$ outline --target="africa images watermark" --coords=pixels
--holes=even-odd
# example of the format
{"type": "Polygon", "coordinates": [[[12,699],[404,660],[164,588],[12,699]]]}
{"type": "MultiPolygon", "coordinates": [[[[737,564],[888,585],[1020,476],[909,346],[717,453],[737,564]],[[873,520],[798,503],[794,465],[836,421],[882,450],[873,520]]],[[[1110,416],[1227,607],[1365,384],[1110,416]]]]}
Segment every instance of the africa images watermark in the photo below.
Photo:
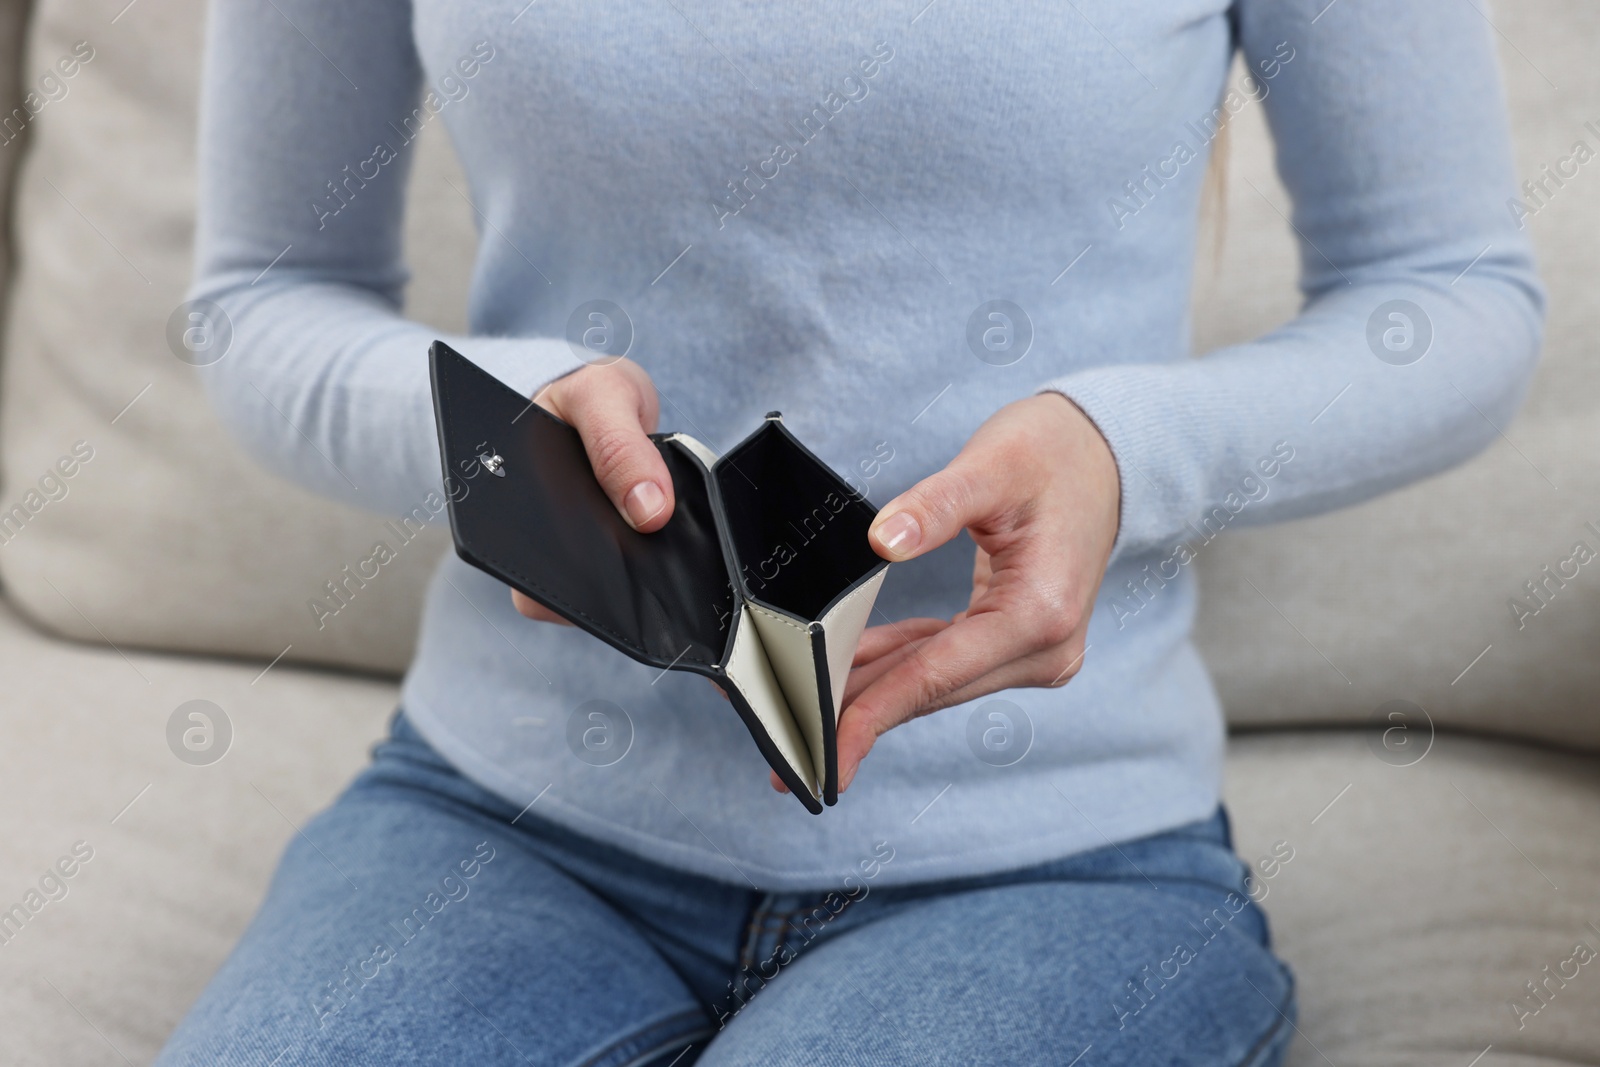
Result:
{"type": "Polygon", "coordinates": [[[317,221],[317,230],[324,230],[329,219],[337,216],[352,203],[369,182],[378,178],[385,167],[400,158],[401,151],[413,143],[425,127],[451,103],[459,103],[470,94],[470,83],[495,56],[495,49],[489,41],[483,40],[473,45],[469,53],[457,60],[450,72],[440,78],[437,86],[427,88],[419,107],[400,120],[400,124],[388,123],[398,138],[399,148],[388,140],[376,142],[368,157],[342,168],[341,177],[326,181],[327,195],[310,201],[310,208],[317,221]]]}
{"type": "MultiPolygon", "coordinates": [[[[445,499],[436,491],[430,491],[421,502],[402,515],[384,522],[383,529],[396,543],[392,546],[387,538],[376,540],[366,555],[353,564],[345,564],[336,575],[322,583],[323,597],[307,598],[307,606],[319,630],[324,629],[329,619],[337,616],[354,602],[356,596],[383,573],[383,568],[400,557],[400,551],[420,537],[425,529],[446,510],[445,499]]],[[[470,480],[487,470],[483,457],[499,455],[489,442],[481,442],[475,451],[475,458],[459,460],[462,478],[446,473],[444,477],[445,496],[458,503],[465,500],[471,489],[462,479],[470,480]]]]}
{"type": "Polygon", "coordinates": [[[41,513],[48,505],[65,499],[70,491],[69,483],[95,455],[95,450],[87,441],[79,440],[73,444],[69,454],[64,454],[36,480],[36,486],[26,490],[19,501],[0,513],[0,547],[10,544],[36,515],[41,513]]]}
{"type": "Polygon", "coordinates": [[[1111,997],[1110,1004],[1120,1030],[1126,1028],[1129,1019],[1134,1018],[1158,998],[1159,993],[1183,974],[1183,969],[1194,962],[1206,945],[1225,932],[1234,917],[1243,911],[1249,902],[1247,897],[1237,892],[1229,892],[1222,904],[1203,917],[1200,927],[1188,922],[1196,937],[1175,943],[1170,955],[1158,962],[1154,974],[1148,964],[1124,984],[1126,990],[1111,997]]]}
{"type": "Polygon", "coordinates": [[[565,734],[569,749],[581,762],[594,767],[610,767],[621,761],[631,750],[636,735],[631,717],[625,709],[613,702],[599,698],[586,701],[574,708],[568,717],[565,734]]]}
{"type": "Polygon", "coordinates": [[[69,853],[61,856],[39,877],[37,887],[29,887],[22,896],[21,900],[0,912],[0,947],[7,945],[50,903],[64,900],[70,891],[70,880],[78,874],[82,866],[93,860],[95,853],[93,847],[81,839],[72,845],[69,853]]]}
{"type": "Polygon", "coordinates": [[[978,760],[991,766],[1001,768],[1012,766],[1020,762],[1030,751],[1035,736],[1031,718],[1023,708],[1009,700],[994,699],[975,706],[969,714],[965,734],[969,749],[978,760]]]}
{"type": "Polygon", "coordinates": [[[497,855],[493,847],[486,839],[475,847],[473,854],[447,869],[418,905],[397,920],[388,923],[383,936],[373,939],[371,953],[343,967],[336,978],[325,982],[307,1000],[319,1029],[325,1028],[336,1015],[350,1004],[365,986],[379,977],[384,967],[398,959],[399,951],[425,931],[433,919],[453,903],[460,903],[469,897],[472,882],[497,855]]]}
{"type": "Polygon", "coordinates": [[[792,147],[787,135],[773,145],[769,153],[754,165],[754,173],[748,164],[742,168],[744,176],[725,182],[728,194],[710,201],[720,229],[725,228],[728,221],[755,200],[757,193],[781,175],[783,167],[798,159],[800,152],[827,128],[828,124],[850,104],[862,102],[871,92],[869,82],[895,57],[894,49],[886,42],[877,42],[871,54],[858,59],[854,73],[844,77],[838,89],[831,90],[801,118],[799,124],[786,120],[785,124],[794,135],[795,143],[792,147]]]}
{"type": "Polygon", "coordinates": [[[880,440],[873,443],[871,454],[858,460],[854,471],[843,476],[850,489],[859,497],[864,500],[868,498],[869,483],[881,474],[885,466],[895,458],[896,452],[892,445],[886,440],[880,440]],[[858,471],[860,477],[855,476],[858,471]]]}
{"type": "Polygon", "coordinates": [[[1195,935],[1193,939],[1185,938],[1174,945],[1169,955],[1157,962],[1154,971],[1148,964],[1126,981],[1123,990],[1111,996],[1110,1004],[1120,1030],[1155,1001],[1168,984],[1178,981],[1207,945],[1223,934],[1235,916],[1243,912],[1251,900],[1258,903],[1268,895],[1267,881],[1277,877],[1296,855],[1296,851],[1286,840],[1273,843],[1271,855],[1261,858],[1246,876],[1246,895],[1230,890],[1221,905],[1202,918],[1199,927],[1190,920],[1188,924],[1195,935]]]}
{"type": "Polygon", "coordinates": [[[229,751],[234,734],[231,719],[220,705],[206,699],[193,699],[180,704],[169,716],[165,733],[169,750],[181,761],[192,766],[207,766],[221,760],[229,751]]]}
{"type": "Polygon", "coordinates": [[[743,966],[737,978],[728,982],[728,993],[712,1008],[720,1030],[769,982],[776,978],[781,968],[796,959],[801,951],[819,936],[834,919],[851,905],[865,899],[870,891],[869,884],[895,856],[895,849],[885,840],[874,843],[872,856],[861,860],[857,865],[859,877],[854,869],[843,880],[844,891],[829,891],[811,911],[792,915],[780,936],[777,944],[764,960],[752,966],[743,966]],[[805,939],[792,948],[790,931],[805,939]]]}
{"type": "MultiPolygon", "coordinates": [[[[1581,940],[1576,942],[1568,955],[1556,963],[1553,970],[1550,964],[1544,965],[1537,981],[1529,980],[1524,983],[1525,995],[1519,999],[1509,999],[1508,1004],[1520,1031],[1527,1026],[1528,1020],[1539,1015],[1570,982],[1580,977],[1583,968],[1596,959],[1597,953],[1587,942],[1581,940]]],[[[1588,926],[1600,934],[1600,927],[1589,921],[1588,926]]]]}
{"type": "Polygon", "coordinates": [[[47,69],[25,93],[21,105],[0,119],[0,145],[8,146],[19,138],[28,125],[49,105],[66,99],[70,91],[69,81],[79,74],[82,68],[95,58],[97,52],[87,40],[79,40],[73,44],[71,51],[58,59],[52,69],[47,69]]]}
{"type": "MultiPolygon", "coordinates": [[[[1568,555],[1542,567],[1538,575],[1523,584],[1523,596],[1508,597],[1508,607],[1520,631],[1526,628],[1530,619],[1537,616],[1552,603],[1556,596],[1579,576],[1583,567],[1597,558],[1597,550],[1586,540],[1582,538],[1575,541],[1568,555]]],[[[1583,529],[1600,543],[1600,527],[1591,521],[1584,523],[1583,529]]]]}
{"type": "MultiPolygon", "coordinates": [[[[1574,142],[1567,154],[1557,158],[1553,165],[1549,163],[1543,165],[1537,177],[1521,182],[1522,199],[1514,197],[1507,200],[1508,211],[1520,230],[1526,228],[1528,218],[1536,216],[1552,202],[1561,189],[1579,176],[1583,167],[1596,158],[1596,152],[1587,141],[1580,138],[1574,142]]],[[[1596,138],[1600,138],[1600,125],[1588,120],[1583,127],[1596,138]]]]}
{"type": "Polygon", "coordinates": [[[1135,178],[1124,183],[1121,195],[1108,197],[1106,206],[1118,230],[1124,229],[1126,221],[1151,203],[1168,182],[1177,178],[1182,168],[1198,158],[1235,116],[1251,103],[1259,103],[1265,100],[1271,90],[1267,83],[1277,77],[1296,56],[1296,51],[1286,40],[1276,46],[1272,56],[1263,58],[1257,62],[1259,73],[1247,70],[1237,87],[1229,88],[1218,106],[1202,117],[1185,123],[1185,135],[1175,140],[1169,153],[1151,164],[1146,164],[1135,178]]]}
{"type": "Polygon", "coordinates": [[[1116,593],[1111,606],[1120,631],[1154,599],[1167,583],[1178,578],[1183,568],[1197,557],[1199,548],[1209,544],[1249,505],[1265,499],[1271,490],[1269,484],[1295,456],[1295,450],[1286,440],[1274,443],[1270,453],[1257,459],[1253,471],[1247,471],[1211,510],[1203,515],[1198,524],[1192,521],[1185,525],[1196,536],[1196,542],[1179,542],[1167,557],[1154,564],[1146,564],[1140,578],[1125,581],[1126,593],[1116,593]]]}
{"type": "MultiPolygon", "coordinates": [[[[843,512],[851,500],[859,498],[852,488],[849,494],[830,488],[815,507],[788,524],[795,534],[794,538],[776,542],[766,557],[755,564],[753,574],[750,563],[741,563],[741,570],[750,590],[757,595],[764,593],[769,583],[774,582],[782,569],[800,557],[802,551],[818,539],[834,517],[843,512]]],[[[734,611],[733,601],[729,599],[719,609],[719,629],[725,631],[734,611]]]]}
{"type": "Polygon", "coordinates": [[[387,539],[376,540],[366,555],[353,564],[345,564],[337,574],[323,583],[324,596],[307,599],[307,606],[319,630],[324,629],[328,621],[353,603],[358,594],[381,575],[383,567],[399,558],[401,550],[418,538],[430,522],[445,510],[444,500],[436,493],[430,492],[421,503],[413,507],[405,516],[384,521],[383,528],[393,539],[399,548],[392,546],[387,539]]]}

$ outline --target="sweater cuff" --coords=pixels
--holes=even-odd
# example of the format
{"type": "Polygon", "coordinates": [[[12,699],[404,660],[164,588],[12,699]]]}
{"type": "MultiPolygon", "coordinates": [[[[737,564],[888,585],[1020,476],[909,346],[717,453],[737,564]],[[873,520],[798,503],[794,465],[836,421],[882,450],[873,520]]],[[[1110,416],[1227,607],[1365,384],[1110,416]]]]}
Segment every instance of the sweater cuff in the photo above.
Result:
{"type": "Polygon", "coordinates": [[[562,338],[537,337],[533,338],[465,336],[439,338],[487,372],[529,400],[548,384],[591,363],[562,338]]]}
{"type": "Polygon", "coordinates": [[[1048,381],[1037,392],[1057,392],[1073,402],[1095,425],[1109,445],[1120,477],[1120,520],[1107,568],[1122,557],[1164,547],[1185,510],[1181,458],[1192,454],[1179,440],[1193,415],[1174,399],[1179,395],[1173,366],[1116,365],[1090,369],[1048,381]]]}

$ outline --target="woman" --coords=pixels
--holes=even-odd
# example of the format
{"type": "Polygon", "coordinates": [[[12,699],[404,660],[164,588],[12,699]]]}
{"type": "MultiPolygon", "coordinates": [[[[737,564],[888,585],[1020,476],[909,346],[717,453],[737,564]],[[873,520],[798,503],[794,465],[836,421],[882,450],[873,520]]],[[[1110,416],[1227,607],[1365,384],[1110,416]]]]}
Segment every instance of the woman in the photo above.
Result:
{"type": "Polygon", "coordinates": [[[672,521],[673,485],[645,434],[661,424],[725,449],[777,407],[800,437],[881,507],[870,541],[895,562],[853,669],[839,728],[843,797],[818,818],[774,789],[742,724],[700,679],[638,666],[451,557],[439,567],[395,725],[367,771],[289,847],[260,915],[163,1054],[162,1064],[534,1063],[539,1064],[1278,1064],[1294,1032],[1295,999],[1219,807],[1223,717],[1189,635],[1195,603],[1191,545],[1239,524],[1294,518],[1349,504],[1455,464],[1491,440],[1515,407],[1536,359],[1544,301],[1526,243],[1504,205],[1513,192],[1489,26],[1471,4],[1442,0],[997,4],[509,4],[219,2],[211,13],[204,107],[197,297],[219,303],[234,322],[234,350],[205,373],[224,418],[260,459],[309,487],[390,516],[437,509],[443,494],[425,365],[433,332],[402,317],[401,211],[413,137],[443,122],[464,164],[481,233],[467,335],[446,341],[577,427],[607,494],[641,532],[672,521]],[[1190,360],[1188,303],[1200,190],[1218,128],[1253,106],[1267,110],[1302,249],[1304,311],[1271,335],[1190,360]],[[1250,75],[1227,80],[1237,50],[1250,75]]]}

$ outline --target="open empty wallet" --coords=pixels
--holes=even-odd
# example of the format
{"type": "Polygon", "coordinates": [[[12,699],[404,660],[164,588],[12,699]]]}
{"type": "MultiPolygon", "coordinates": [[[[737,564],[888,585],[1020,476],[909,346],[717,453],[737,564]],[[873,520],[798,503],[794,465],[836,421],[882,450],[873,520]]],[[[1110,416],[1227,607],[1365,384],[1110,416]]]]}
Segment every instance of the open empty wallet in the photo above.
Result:
{"type": "Polygon", "coordinates": [[[656,533],[640,534],[624,521],[595,478],[578,431],[485,372],[441,341],[429,349],[433,397],[444,470],[454,479],[472,479],[466,491],[448,494],[453,543],[462,558],[642,663],[705,675],[722,687],[767,761],[794,795],[814,814],[837,801],[836,726],[852,658],[889,565],[868,544],[867,531],[877,510],[793,436],[777,412],[724,456],[680,432],[650,435],[672,477],[676,503],[670,522],[656,533]]]}

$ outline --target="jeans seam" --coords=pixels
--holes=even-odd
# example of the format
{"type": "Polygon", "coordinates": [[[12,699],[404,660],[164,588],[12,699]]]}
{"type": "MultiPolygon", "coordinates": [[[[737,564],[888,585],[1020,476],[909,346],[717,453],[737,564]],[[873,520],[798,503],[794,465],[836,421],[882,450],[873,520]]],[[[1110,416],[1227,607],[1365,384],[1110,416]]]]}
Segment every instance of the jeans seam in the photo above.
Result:
{"type": "MultiPolygon", "coordinates": [[[[709,1039],[715,1036],[716,1030],[707,1028],[678,1036],[671,1040],[641,1052],[638,1056],[617,1067],[644,1067],[681,1042],[686,1042],[685,1052],[697,1042],[705,1038],[709,1046],[709,1039]]],[[[676,1057],[668,1067],[675,1067],[680,1060],[676,1057]]],[[[680,1051],[679,1058],[684,1054],[680,1051]]]]}
{"type": "MultiPolygon", "coordinates": [[[[803,905],[783,913],[783,921],[776,930],[777,938],[769,958],[779,957],[787,944],[791,929],[794,929],[794,918],[807,910],[803,905]]],[[[823,906],[819,903],[818,907],[823,906]]]]}
{"type": "Polygon", "coordinates": [[[1287,985],[1281,1006],[1272,1004],[1276,1017],[1268,1028],[1249,1050],[1244,1058],[1239,1062],[1238,1067],[1255,1067],[1260,1061],[1260,1057],[1270,1050],[1277,1037],[1283,1033],[1284,1027],[1293,1025],[1285,1009],[1293,1004],[1295,993],[1295,983],[1292,973],[1281,962],[1275,961],[1284,975],[1287,985]]]}
{"type": "MultiPolygon", "coordinates": [[[[755,956],[766,935],[777,935],[780,947],[785,939],[792,919],[805,909],[799,908],[780,910],[766,904],[756,906],[746,924],[744,937],[741,944],[740,956],[735,969],[736,974],[747,971],[757,963],[755,956]]],[[[770,954],[776,954],[779,947],[775,946],[770,954]]]]}
{"type": "Polygon", "coordinates": [[[735,974],[748,969],[752,962],[759,938],[766,926],[766,918],[771,912],[768,902],[772,898],[764,895],[753,906],[741,939],[739,955],[735,968],[735,974]]]}
{"type": "Polygon", "coordinates": [[[705,1015],[699,1009],[687,1009],[615,1040],[595,1054],[574,1064],[573,1067],[627,1067],[632,1064],[647,1063],[648,1058],[677,1043],[711,1032],[705,1024],[705,1015]],[[691,1030],[680,1025],[687,1021],[696,1024],[691,1030]]]}
{"type": "Polygon", "coordinates": [[[797,908],[786,913],[784,917],[784,922],[780,924],[776,932],[777,939],[771,953],[774,958],[780,956],[787,942],[794,917],[802,910],[797,908]]]}

